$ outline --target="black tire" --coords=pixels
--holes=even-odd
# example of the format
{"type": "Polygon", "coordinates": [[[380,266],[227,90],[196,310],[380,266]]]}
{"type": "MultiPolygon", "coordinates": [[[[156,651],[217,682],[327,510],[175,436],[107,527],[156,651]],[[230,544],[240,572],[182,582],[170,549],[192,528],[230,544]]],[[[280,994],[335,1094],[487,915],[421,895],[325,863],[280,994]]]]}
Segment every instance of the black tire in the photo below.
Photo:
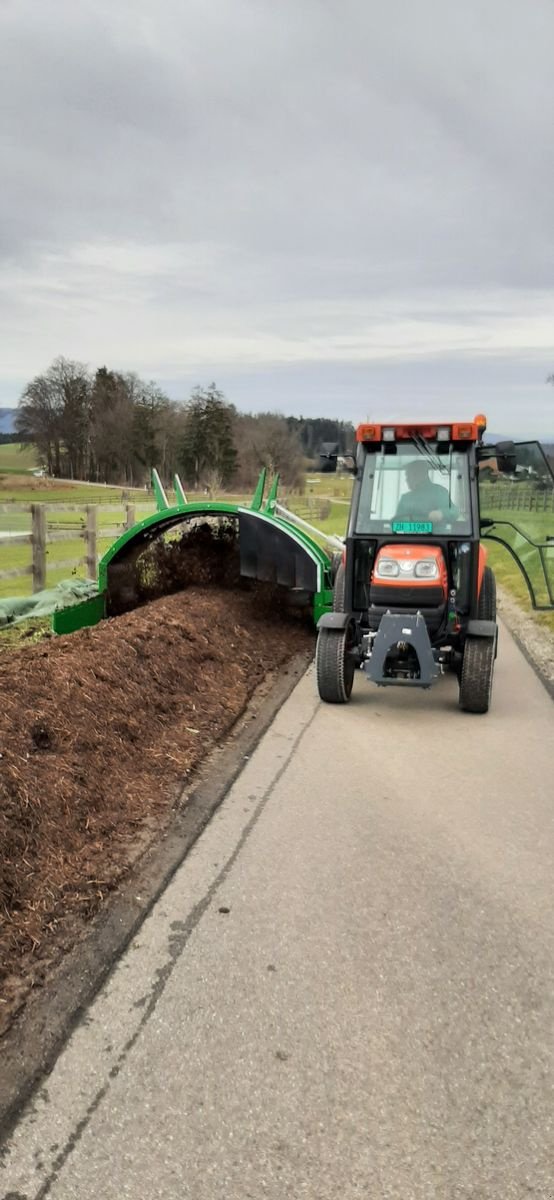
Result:
{"type": "Polygon", "coordinates": [[[460,683],[459,704],[462,710],[474,713],[486,713],[489,709],[491,699],[495,654],[495,645],[494,640],[489,638],[468,636],[465,643],[460,683]]]}
{"type": "Polygon", "coordinates": [[[485,566],[479,599],[478,612],[479,619],[496,621],[496,582],[494,574],[490,566],[485,566]]]}
{"type": "Polygon", "coordinates": [[[320,698],[327,703],[347,703],[351,697],[355,668],[355,659],[349,652],[352,646],[352,635],[351,626],[344,630],[319,629],[316,650],[316,679],[320,698]]]}
{"type": "Polygon", "coordinates": [[[335,577],[333,595],[333,611],[338,612],[345,612],[345,582],[346,576],[344,564],[340,563],[335,577]]]}
{"type": "Polygon", "coordinates": [[[455,651],[450,660],[449,669],[457,678],[460,682],[462,671],[462,666],[463,660],[462,655],[455,651]]]}

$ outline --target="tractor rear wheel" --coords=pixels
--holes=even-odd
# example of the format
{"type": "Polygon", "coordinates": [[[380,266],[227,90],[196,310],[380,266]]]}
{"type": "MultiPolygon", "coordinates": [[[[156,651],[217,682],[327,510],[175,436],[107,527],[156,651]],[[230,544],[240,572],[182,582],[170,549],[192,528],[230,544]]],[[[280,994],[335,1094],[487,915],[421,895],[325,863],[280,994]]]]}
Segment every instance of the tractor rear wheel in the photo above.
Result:
{"type": "Polygon", "coordinates": [[[352,652],[353,644],[352,625],[343,630],[319,629],[316,651],[316,679],[320,698],[327,703],[347,703],[351,697],[355,668],[355,660],[352,652]]]}
{"type": "Polygon", "coordinates": [[[491,699],[495,654],[495,644],[494,639],[486,637],[476,637],[468,636],[465,643],[461,673],[460,684],[459,703],[462,710],[475,713],[486,713],[489,709],[491,699]]]}
{"type": "Polygon", "coordinates": [[[345,612],[345,565],[341,562],[337,570],[334,581],[333,598],[333,611],[338,612],[345,612]]]}
{"type": "Polygon", "coordinates": [[[493,571],[490,566],[485,566],[479,599],[478,616],[480,620],[487,620],[496,621],[496,581],[493,571]]]}

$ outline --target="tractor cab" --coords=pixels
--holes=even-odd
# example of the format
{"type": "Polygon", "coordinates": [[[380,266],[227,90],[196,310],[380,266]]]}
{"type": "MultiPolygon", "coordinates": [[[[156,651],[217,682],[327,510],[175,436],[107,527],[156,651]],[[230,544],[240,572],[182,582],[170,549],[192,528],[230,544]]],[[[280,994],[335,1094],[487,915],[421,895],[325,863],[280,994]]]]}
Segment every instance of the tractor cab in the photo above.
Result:
{"type": "MultiPolygon", "coordinates": [[[[522,498],[518,451],[512,442],[490,447],[483,442],[486,419],[478,416],[474,421],[431,424],[363,424],[358,427],[353,490],[345,549],[335,580],[333,610],[319,621],[317,672],[321,697],[334,703],[348,700],[356,666],[361,666],[370,680],[379,685],[430,686],[444,669],[454,669],[460,680],[460,707],[470,711],[488,711],[497,638],[494,577],[481,539],[486,536],[505,545],[523,570],[535,607],[553,607],[554,545],[530,537],[540,524],[529,522],[523,529],[510,519],[513,486],[522,498]]],[[[528,502],[536,505],[539,492],[546,510],[554,492],[554,478],[539,446],[540,463],[526,444],[528,502]]]]}

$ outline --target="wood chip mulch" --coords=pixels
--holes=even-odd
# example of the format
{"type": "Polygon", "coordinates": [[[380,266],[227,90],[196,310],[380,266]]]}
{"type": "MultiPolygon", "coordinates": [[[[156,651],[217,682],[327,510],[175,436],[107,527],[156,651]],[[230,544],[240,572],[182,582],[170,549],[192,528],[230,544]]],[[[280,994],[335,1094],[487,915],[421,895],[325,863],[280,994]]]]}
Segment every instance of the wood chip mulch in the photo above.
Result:
{"type": "Polygon", "coordinates": [[[306,625],[285,620],[259,593],[194,587],[67,637],[56,638],[2,654],[0,665],[0,1037],[33,986],[41,986],[51,965],[80,938],[86,924],[138,857],[166,827],[186,781],[207,753],[227,734],[264,676],[313,643],[313,631],[306,625]]]}

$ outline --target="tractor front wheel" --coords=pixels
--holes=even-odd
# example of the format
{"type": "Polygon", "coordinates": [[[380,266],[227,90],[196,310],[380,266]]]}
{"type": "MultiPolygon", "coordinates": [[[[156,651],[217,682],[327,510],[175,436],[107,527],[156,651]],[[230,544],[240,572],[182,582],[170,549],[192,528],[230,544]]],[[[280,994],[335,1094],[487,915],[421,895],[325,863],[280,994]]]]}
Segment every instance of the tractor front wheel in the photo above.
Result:
{"type": "Polygon", "coordinates": [[[321,628],[318,634],[316,653],[316,676],[319,695],[322,700],[328,703],[347,703],[351,697],[355,668],[355,659],[352,651],[354,646],[352,627],[348,626],[345,630],[340,630],[321,628]]]}
{"type": "Polygon", "coordinates": [[[494,574],[490,566],[485,566],[479,599],[478,614],[479,619],[486,620],[496,621],[496,582],[494,574]]]}
{"type": "Polygon", "coordinates": [[[495,652],[495,640],[491,638],[468,636],[465,643],[460,681],[459,705],[462,710],[474,713],[485,713],[489,710],[491,698],[494,668],[495,652]]]}

